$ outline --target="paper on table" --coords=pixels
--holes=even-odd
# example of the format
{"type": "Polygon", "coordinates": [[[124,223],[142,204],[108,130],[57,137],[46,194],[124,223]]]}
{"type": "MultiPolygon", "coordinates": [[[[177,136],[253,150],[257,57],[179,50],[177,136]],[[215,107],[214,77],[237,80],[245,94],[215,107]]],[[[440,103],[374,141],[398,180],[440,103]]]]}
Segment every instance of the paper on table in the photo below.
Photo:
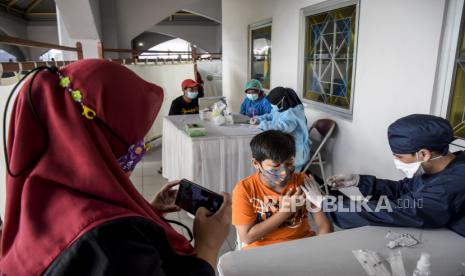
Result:
{"type": "Polygon", "coordinates": [[[387,247],[391,249],[398,247],[410,247],[415,245],[419,243],[419,242],[413,235],[406,233],[400,233],[389,231],[388,232],[385,237],[385,239],[389,241],[388,242],[387,247]]]}

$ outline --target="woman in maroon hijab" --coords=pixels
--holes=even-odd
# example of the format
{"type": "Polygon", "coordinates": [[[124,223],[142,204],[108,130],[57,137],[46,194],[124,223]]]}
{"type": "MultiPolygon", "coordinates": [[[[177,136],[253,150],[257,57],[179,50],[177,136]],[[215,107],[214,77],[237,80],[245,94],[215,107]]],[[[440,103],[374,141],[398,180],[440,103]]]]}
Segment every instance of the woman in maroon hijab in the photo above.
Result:
{"type": "Polygon", "coordinates": [[[33,275],[213,275],[218,252],[228,233],[231,213],[229,197],[224,193],[224,204],[218,212],[210,216],[204,208],[199,209],[194,222],[195,249],[162,218],[164,212],[173,210],[171,188],[173,183],[166,185],[155,197],[152,203],[145,201],[127,176],[141,158],[144,152],[141,141],[152,125],[163,101],[163,92],[161,88],[143,80],[130,70],[120,65],[102,60],[84,60],[72,64],[62,69],[42,68],[27,81],[19,93],[12,109],[6,149],[7,155],[7,199],[1,247],[0,275],[10,276],[33,275]]]}

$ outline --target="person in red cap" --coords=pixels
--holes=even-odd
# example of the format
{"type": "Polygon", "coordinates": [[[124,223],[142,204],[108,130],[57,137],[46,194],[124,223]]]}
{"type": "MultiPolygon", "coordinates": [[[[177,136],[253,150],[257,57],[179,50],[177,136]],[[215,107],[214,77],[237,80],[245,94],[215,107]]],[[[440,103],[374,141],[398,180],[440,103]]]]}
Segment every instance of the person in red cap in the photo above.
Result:
{"type": "Polygon", "coordinates": [[[187,79],[182,82],[183,95],[173,100],[170,108],[169,115],[178,115],[195,114],[199,114],[199,103],[198,105],[199,90],[198,92],[199,83],[191,79],[187,79]]]}

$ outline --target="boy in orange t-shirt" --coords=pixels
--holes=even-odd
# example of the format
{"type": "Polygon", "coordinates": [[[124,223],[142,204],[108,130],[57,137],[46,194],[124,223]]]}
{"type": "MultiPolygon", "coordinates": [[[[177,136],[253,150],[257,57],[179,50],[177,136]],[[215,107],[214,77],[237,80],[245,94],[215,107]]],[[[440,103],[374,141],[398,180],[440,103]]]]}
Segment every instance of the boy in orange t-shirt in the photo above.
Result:
{"type": "MultiPolygon", "coordinates": [[[[252,164],[258,170],[254,174],[238,182],[233,190],[232,205],[232,223],[236,228],[244,249],[302,238],[314,236],[315,232],[310,229],[304,195],[300,187],[308,177],[303,173],[294,173],[295,142],[292,136],[281,131],[271,130],[259,134],[253,138],[250,144],[252,151],[252,164]]],[[[313,218],[318,228],[320,234],[331,232],[333,227],[322,211],[312,212],[313,218]]]]}

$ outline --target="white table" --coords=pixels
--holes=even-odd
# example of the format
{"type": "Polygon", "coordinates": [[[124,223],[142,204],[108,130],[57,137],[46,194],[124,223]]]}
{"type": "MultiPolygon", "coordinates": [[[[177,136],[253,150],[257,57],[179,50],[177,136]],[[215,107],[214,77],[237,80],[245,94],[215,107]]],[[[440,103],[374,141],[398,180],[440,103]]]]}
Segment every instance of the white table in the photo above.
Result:
{"type": "Polygon", "coordinates": [[[164,117],[163,126],[163,139],[162,156],[163,176],[169,180],[173,180],[185,178],[190,180],[216,192],[226,191],[231,192],[235,184],[240,180],[252,174],[255,171],[251,164],[251,152],[249,144],[251,140],[261,130],[245,125],[217,126],[211,122],[207,121],[201,121],[198,115],[179,115],[177,116],[168,116],[164,117]],[[185,125],[189,123],[201,123],[207,130],[207,136],[199,137],[189,137],[185,131],[185,125]]]}
{"type": "Polygon", "coordinates": [[[401,249],[407,275],[411,275],[422,252],[429,252],[431,256],[431,275],[465,275],[465,268],[462,264],[465,260],[465,238],[447,229],[428,230],[420,229],[384,227],[367,226],[364,227],[340,231],[326,235],[302,239],[283,243],[227,253],[221,257],[218,266],[220,274],[224,276],[232,276],[239,275],[243,276],[252,275],[280,276],[303,275],[307,276],[314,275],[321,276],[325,275],[332,276],[342,275],[347,276],[360,276],[367,275],[352,253],[352,250],[365,249],[376,251],[384,258],[388,256],[390,251],[386,246],[385,234],[390,230],[395,232],[412,234],[417,238],[421,239],[421,243],[413,247],[401,249]]]}

